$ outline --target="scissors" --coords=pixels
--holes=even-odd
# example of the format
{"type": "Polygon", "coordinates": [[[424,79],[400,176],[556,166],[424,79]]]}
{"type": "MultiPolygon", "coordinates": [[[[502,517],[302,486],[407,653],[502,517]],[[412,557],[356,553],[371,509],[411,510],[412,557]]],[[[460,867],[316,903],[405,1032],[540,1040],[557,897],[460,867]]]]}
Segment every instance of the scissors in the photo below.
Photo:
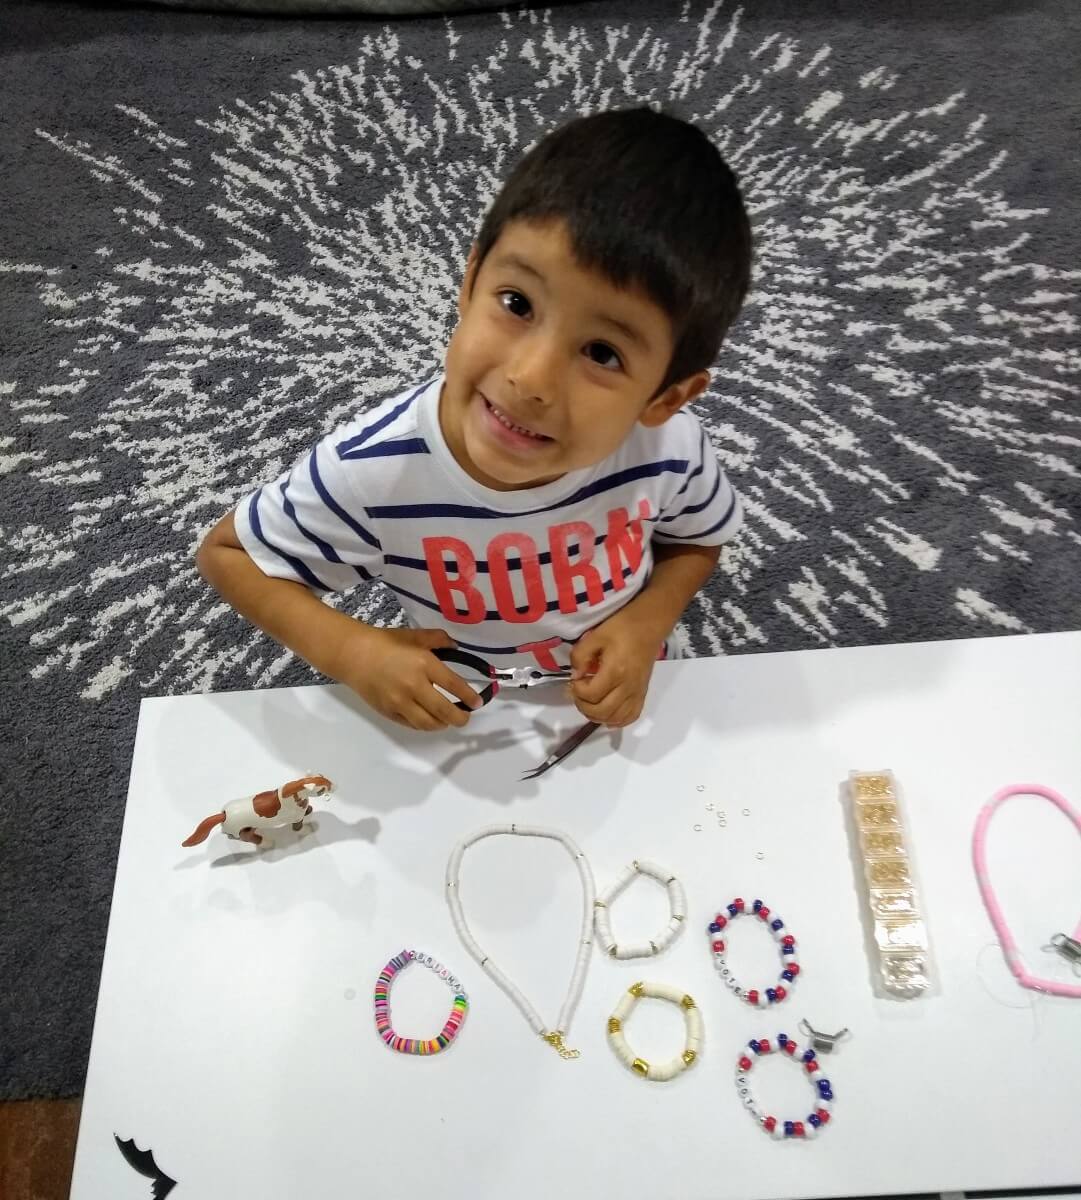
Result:
{"type": "MultiPolygon", "coordinates": [[[[544,671],[529,667],[497,668],[480,656],[456,647],[437,648],[431,652],[442,661],[462,666],[480,675],[488,681],[484,686],[477,688],[483,706],[488,704],[502,687],[520,689],[571,681],[574,676],[569,668],[552,671],[544,671]]],[[[521,778],[527,780],[538,778],[567,757],[590,737],[601,725],[590,720],[566,737],[538,766],[524,773],[521,778]]],[[[466,711],[471,711],[468,705],[458,700],[452,700],[456,708],[466,711]]]]}

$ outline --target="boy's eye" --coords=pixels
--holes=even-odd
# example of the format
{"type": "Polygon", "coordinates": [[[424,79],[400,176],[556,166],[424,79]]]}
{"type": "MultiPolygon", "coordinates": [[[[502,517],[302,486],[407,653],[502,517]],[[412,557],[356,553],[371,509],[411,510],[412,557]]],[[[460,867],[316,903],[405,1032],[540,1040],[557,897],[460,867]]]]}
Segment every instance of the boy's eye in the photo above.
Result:
{"type": "Polygon", "coordinates": [[[521,293],[513,290],[507,290],[499,293],[500,301],[506,310],[516,316],[521,317],[529,316],[531,309],[530,301],[521,293]]]}
{"type": "Polygon", "coordinates": [[[593,362],[608,369],[619,369],[623,364],[618,354],[611,346],[601,342],[590,342],[586,348],[586,352],[593,362]]]}

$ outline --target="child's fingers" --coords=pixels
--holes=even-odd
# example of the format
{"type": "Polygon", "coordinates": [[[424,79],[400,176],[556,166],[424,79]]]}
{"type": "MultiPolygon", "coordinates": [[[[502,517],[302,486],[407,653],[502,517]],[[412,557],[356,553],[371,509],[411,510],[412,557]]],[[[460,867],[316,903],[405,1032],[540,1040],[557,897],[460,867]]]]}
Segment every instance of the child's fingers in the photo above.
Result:
{"type": "Polygon", "coordinates": [[[470,714],[458,708],[446,697],[430,684],[426,683],[415,697],[416,702],[437,722],[438,729],[448,726],[463,727],[467,722],[470,714]]]}
{"type": "Polygon", "coordinates": [[[619,706],[607,723],[610,728],[621,728],[632,724],[641,715],[642,703],[635,699],[631,699],[619,706]]]}
{"type": "Polygon", "coordinates": [[[574,678],[581,678],[594,673],[600,668],[600,652],[599,639],[591,633],[587,633],[576,643],[572,647],[570,655],[570,663],[574,678]]]}
{"type": "Polygon", "coordinates": [[[607,725],[610,719],[622,704],[623,698],[618,692],[604,696],[600,702],[592,703],[576,699],[576,706],[583,716],[602,725],[607,725]]]}
{"type": "Polygon", "coordinates": [[[437,731],[445,727],[445,723],[439,720],[418,702],[414,701],[405,705],[400,713],[405,724],[416,730],[428,732],[437,731]]]}
{"type": "Polygon", "coordinates": [[[438,659],[433,658],[430,665],[429,676],[431,683],[444,690],[474,709],[482,706],[481,695],[461,677],[438,659]]]}
{"type": "Polygon", "coordinates": [[[409,639],[413,644],[430,649],[454,647],[455,643],[445,630],[433,628],[409,630],[409,639]]]}
{"type": "Polygon", "coordinates": [[[599,704],[612,693],[619,683],[619,670],[613,665],[606,665],[602,662],[596,674],[576,680],[571,685],[573,694],[576,700],[589,704],[599,704]]]}

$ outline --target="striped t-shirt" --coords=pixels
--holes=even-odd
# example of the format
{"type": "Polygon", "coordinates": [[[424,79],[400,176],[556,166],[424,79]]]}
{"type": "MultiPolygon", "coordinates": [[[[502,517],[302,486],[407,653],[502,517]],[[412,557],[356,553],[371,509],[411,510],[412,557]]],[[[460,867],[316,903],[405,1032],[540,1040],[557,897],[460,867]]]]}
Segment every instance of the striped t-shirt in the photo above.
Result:
{"type": "Polygon", "coordinates": [[[266,574],[302,582],[322,594],[379,578],[397,595],[412,626],[445,628],[458,644],[509,666],[517,660],[551,669],[569,662],[568,646],[627,603],[647,582],[652,566],[652,543],[718,545],[733,536],[742,521],[741,505],[696,418],[684,410],[656,429],[638,425],[617,452],[597,464],[536,488],[503,492],[481,486],[461,468],[446,445],[438,420],[442,375],[366,411],[318,442],[292,469],[239,504],[235,518],[237,534],[246,551],[266,574]]]}

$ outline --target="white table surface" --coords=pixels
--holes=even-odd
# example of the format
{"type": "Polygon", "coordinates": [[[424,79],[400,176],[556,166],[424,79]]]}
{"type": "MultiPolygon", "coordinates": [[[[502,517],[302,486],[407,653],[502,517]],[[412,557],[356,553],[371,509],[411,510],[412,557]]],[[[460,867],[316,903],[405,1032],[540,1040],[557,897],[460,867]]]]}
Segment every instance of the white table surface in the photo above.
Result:
{"type": "MultiPolygon", "coordinates": [[[[417,736],[378,721],[340,687],[312,687],[144,701],[140,716],[74,1174],[75,1200],[148,1196],[148,1186],[121,1159],[112,1137],[135,1138],[178,1183],[174,1200],[354,1196],[533,1199],[627,1196],[712,1200],[1038,1187],[1081,1184],[1081,1001],[1040,996],[1016,987],[1003,965],[969,865],[972,822],[991,791],[1010,781],[1044,782],[1081,804],[1081,633],[689,661],[657,666],[647,716],[619,739],[601,735],[538,783],[516,782],[576,716],[557,693],[500,696],[461,733],[417,736]],[[510,821],[556,826],[580,842],[602,888],[636,856],[667,864],[687,887],[687,933],[661,958],[619,964],[595,955],[570,1039],[583,1058],[562,1062],[458,944],[443,894],[444,865],[456,840],[483,825],[510,821]],[[906,1004],[874,997],[839,787],[850,769],[893,768],[901,783],[938,973],[937,994],[906,1004]],[[836,1092],[835,1121],[813,1144],[772,1143],[735,1097],[732,1064],[747,1038],[795,1031],[802,1016],[826,1031],[848,1025],[854,1036],[826,1064],[836,1092]],[[460,1039],[444,1055],[424,1060],[391,1053],[374,1033],[370,991],[383,964],[405,945],[434,952],[464,979],[473,1007],[460,1039]],[[713,911],[736,895],[764,898],[797,935],[804,972],[790,1001],[766,1014],[747,1009],[718,984],[704,932],[713,911]],[[606,1044],[606,1018],[636,978],[676,983],[699,1000],[707,1038],[701,1061],[672,1084],[650,1084],[624,1071],[606,1044]],[[188,851],[179,842],[223,802],[316,770],[339,785],[304,839],[264,853],[219,835],[188,851]]],[[[476,937],[552,1022],[563,997],[576,947],[581,895],[572,864],[555,843],[501,837],[473,847],[463,865],[463,897],[476,937]]],[[[990,858],[1029,961],[1059,975],[1066,967],[1039,947],[1081,915],[1081,838],[1052,806],[1025,797],[998,814],[990,858]]],[[[398,1031],[432,1037],[443,1021],[451,994],[416,966],[400,977],[392,997],[398,1031]]],[[[666,1057],[682,1047],[682,1020],[669,1005],[642,1002],[627,1035],[642,1057],[666,1057]]],[[[781,1117],[806,1114],[811,1090],[794,1069],[770,1060],[753,1077],[760,1100],[781,1117]]],[[[641,879],[612,910],[616,932],[645,938],[666,919],[663,892],[641,879]]],[[[734,927],[730,962],[748,984],[774,977],[773,943],[747,921],[734,927]]]]}

